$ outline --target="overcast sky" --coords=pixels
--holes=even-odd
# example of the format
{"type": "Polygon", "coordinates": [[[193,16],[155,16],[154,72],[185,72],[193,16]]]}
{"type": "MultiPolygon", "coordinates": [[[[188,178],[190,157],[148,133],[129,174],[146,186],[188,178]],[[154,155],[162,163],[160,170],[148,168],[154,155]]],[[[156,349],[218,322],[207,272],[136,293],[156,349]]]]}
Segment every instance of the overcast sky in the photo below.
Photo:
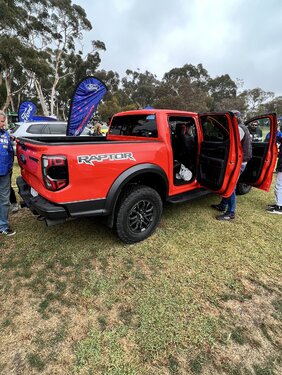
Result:
{"type": "Polygon", "coordinates": [[[105,43],[107,51],[101,53],[102,62],[99,68],[118,72],[122,78],[127,69],[143,71],[147,70],[161,79],[164,73],[175,67],[181,67],[185,64],[202,64],[212,78],[228,73],[233,80],[240,79],[244,81],[244,88],[249,89],[259,87],[265,91],[273,91],[276,96],[282,95],[282,0],[72,0],[84,8],[94,28],[89,32],[85,33],[84,44],[84,52],[89,52],[91,40],[100,40],[105,43]]]}

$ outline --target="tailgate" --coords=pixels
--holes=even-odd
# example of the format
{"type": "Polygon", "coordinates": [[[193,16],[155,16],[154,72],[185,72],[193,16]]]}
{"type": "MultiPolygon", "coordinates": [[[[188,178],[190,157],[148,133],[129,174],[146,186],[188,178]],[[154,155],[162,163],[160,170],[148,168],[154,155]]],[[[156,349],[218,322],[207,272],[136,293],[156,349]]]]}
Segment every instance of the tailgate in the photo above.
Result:
{"type": "Polygon", "coordinates": [[[48,146],[42,143],[38,142],[30,142],[26,139],[22,138],[17,139],[17,153],[18,163],[21,169],[21,173],[25,181],[36,190],[42,190],[43,184],[41,158],[42,155],[47,152],[48,146]]]}

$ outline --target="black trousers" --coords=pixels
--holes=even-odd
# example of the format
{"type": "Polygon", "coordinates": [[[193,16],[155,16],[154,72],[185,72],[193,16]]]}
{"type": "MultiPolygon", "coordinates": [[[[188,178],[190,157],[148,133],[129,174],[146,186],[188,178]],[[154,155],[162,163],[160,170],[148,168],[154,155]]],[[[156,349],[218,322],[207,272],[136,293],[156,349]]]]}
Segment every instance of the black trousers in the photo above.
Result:
{"type": "Polygon", "coordinates": [[[17,203],[15,192],[13,188],[11,186],[10,193],[10,203],[12,204],[17,203]]]}

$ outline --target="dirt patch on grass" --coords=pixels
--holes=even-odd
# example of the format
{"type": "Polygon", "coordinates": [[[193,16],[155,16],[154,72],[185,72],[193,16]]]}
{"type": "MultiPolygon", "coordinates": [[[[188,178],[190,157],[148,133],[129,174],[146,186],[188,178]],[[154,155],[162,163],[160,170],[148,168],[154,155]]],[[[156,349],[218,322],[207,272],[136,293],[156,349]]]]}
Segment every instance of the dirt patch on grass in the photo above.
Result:
{"type": "Polygon", "coordinates": [[[90,314],[88,309],[80,308],[67,308],[60,306],[60,314],[52,314],[49,319],[44,319],[38,311],[38,299],[26,298],[22,298],[18,300],[19,308],[13,311],[14,305],[14,301],[6,305],[4,313],[6,317],[10,314],[10,319],[6,318],[6,325],[4,320],[1,327],[1,339],[0,352],[1,364],[0,371],[2,375],[31,374],[40,372],[51,374],[65,374],[70,372],[70,369],[74,362],[73,346],[77,341],[82,339],[87,335],[91,321],[96,322],[97,317],[94,313],[90,314]]]}
{"type": "Polygon", "coordinates": [[[265,282],[243,280],[243,284],[248,294],[252,296],[250,299],[240,301],[238,300],[230,300],[223,302],[222,307],[225,316],[229,326],[226,336],[226,341],[221,345],[216,345],[212,352],[212,360],[201,373],[204,374],[258,374],[282,374],[282,310],[281,312],[282,300],[281,285],[269,285],[265,282]]]}
{"type": "Polygon", "coordinates": [[[0,373],[4,375],[17,375],[45,373],[52,374],[65,374],[70,372],[75,359],[73,352],[73,348],[76,342],[84,338],[89,330],[89,326],[97,321],[97,315],[95,309],[89,309],[89,301],[72,293],[73,283],[67,283],[64,275],[56,280],[56,284],[47,282],[44,293],[34,291],[34,286],[30,287],[31,278],[13,277],[14,271],[6,271],[6,282],[10,284],[8,289],[0,294],[0,332],[1,336],[0,345],[0,373]],[[67,285],[59,294],[55,287],[61,283],[67,285]],[[70,303],[65,306],[65,299],[70,303]]]}

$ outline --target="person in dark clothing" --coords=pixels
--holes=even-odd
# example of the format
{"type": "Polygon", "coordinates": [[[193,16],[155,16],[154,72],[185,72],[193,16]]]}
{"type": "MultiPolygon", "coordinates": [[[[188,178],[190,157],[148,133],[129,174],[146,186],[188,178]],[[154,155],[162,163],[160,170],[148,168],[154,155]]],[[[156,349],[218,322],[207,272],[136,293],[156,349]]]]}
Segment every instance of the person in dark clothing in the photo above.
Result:
{"type": "Polygon", "coordinates": [[[274,188],[275,193],[276,203],[267,207],[267,212],[269,213],[278,214],[282,214],[282,136],[276,139],[279,144],[279,149],[277,165],[276,169],[277,173],[275,189],[274,188]]]}
{"type": "Polygon", "coordinates": [[[19,211],[19,204],[17,202],[16,195],[14,190],[12,186],[11,185],[10,194],[10,211],[13,213],[15,213],[19,211]]]}
{"type": "MultiPolygon", "coordinates": [[[[251,142],[252,142],[250,134],[248,128],[242,123],[241,115],[239,111],[234,110],[233,112],[237,119],[239,128],[240,139],[243,151],[243,161],[241,165],[240,174],[245,170],[247,163],[252,157],[252,146],[251,142]]],[[[217,220],[227,221],[235,219],[236,201],[236,186],[233,192],[230,197],[226,198],[222,198],[220,204],[212,204],[211,207],[215,209],[224,213],[216,217],[217,220]]]]}
{"type": "Polygon", "coordinates": [[[253,121],[249,124],[248,128],[253,142],[261,142],[262,140],[262,131],[259,125],[258,121],[253,121]]]}

